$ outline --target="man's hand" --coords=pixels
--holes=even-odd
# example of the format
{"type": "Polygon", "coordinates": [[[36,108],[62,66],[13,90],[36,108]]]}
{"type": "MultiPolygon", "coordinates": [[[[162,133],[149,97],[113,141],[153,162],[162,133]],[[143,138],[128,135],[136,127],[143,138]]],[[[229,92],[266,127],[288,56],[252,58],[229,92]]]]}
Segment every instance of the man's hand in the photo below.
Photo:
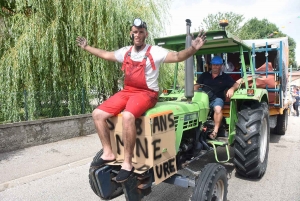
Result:
{"type": "Polygon", "coordinates": [[[226,95],[228,98],[231,98],[236,90],[239,88],[240,84],[240,82],[243,80],[241,79],[236,82],[234,84],[227,92],[226,95]]]}
{"type": "Polygon", "coordinates": [[[87,45],[87,40],[83,37],[77,37],[76,42],[78,43],[78,47],[79,45],[82,49],[86,49],[85,48],[87,45]]]}
{"type": "Polygon", "coordinates": [[[191,41],[191,46],[179,52],[174,52],[170,51],[167,55],[164,61],[164,63],[171,63],[180,62],[185,60],[191,56],[196,53],[196,51],[200,49],[204,44],[206,41],[206,34],[203,30],[201,31],[200,31],[198,35],[195,39],[191,41]]]}
{"type": "Polygon", "coordinates": [[[197,37],[197,39],[196,37],[193,41],[192,39],[191,45],[194,49],[198,50],[205,44],[206,40],[206,31],[205,33],[203,29],[202,31],[200,31],[197,37]]]}
{"type": "Polygon", "coordinates": [[[232,97],[234,93],[234,90],[235,89],[231,88],[227,91],[226,95],[229,99],[230,98],[232,97]]]}

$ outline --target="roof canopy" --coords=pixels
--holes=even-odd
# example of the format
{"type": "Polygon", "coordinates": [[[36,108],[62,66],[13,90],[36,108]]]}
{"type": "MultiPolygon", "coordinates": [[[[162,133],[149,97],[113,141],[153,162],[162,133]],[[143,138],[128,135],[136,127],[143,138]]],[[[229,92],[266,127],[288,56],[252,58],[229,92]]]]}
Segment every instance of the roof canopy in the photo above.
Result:
{"type": "MultiPolygon", "coordinates": [[[[225,31],[208,31],[207,33],[206,31],[206,36],[207,42],[196,53],[196,55],[209,54],[226,53],[235,52],[239,52],[240,50],[240,45],[242,46],[244,51],[251,50],[251,47],[246,45],[243,41],[229,33],[225,31]]],[[[181,34],[183,35],[178,35],[154,39],[155,43],[155,44],[170,50],[179,51],[185,49],[186,38],[186,34],[181,34]]],[[[198,34],[198,32],[196,33],[192,33],[195,39],[196,38],[198,34]]]]}
{"type": "Polygon", "coordinates": [[[280,45],[281,40],[282,42],[284,47],[287,46],[288,48],[288,37],[279,37],[281,38],[277,38],[259,39],[247,40],[243,40],[243,42],[251,47],[252,47],[253,42],[255,45],[255,47],[264,47],[267,45],[265,44],[272,45],[276,45],[277,49],[280,45]]]}

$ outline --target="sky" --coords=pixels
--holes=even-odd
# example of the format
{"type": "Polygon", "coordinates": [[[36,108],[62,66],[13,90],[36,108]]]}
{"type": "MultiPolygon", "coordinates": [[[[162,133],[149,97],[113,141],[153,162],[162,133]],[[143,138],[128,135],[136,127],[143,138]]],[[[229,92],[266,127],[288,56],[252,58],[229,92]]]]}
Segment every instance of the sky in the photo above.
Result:
{"type": "Polygon", "coordinates": [[[245,17],[244,22],[255,17],[261,20],[265,18],[270,22],[276,24],[282,32],[293,38],[297,44],[296,51],[296,60],[299,66],[300,64],[300,0],[250,0],[246,1],[238,0],[173,0],[170,11],[171,17],[170,24],[172,25],[167,27],[167,35],[174,35],[186,33],[186,19],[190,19],[192,23],[191,31],[193,31],[199,27],[202,20],[210,14],[215,14],[219,12],[223,13],[228,12],[232,12],[237,14],[241,14],[245,17]]]}

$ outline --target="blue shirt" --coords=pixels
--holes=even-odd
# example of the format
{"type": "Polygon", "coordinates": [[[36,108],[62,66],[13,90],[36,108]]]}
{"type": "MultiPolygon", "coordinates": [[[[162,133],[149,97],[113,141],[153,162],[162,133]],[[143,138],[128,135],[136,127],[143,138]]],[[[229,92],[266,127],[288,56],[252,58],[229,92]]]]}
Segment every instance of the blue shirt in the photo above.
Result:
{"type": "Polygon", "coordinates": [[[208,85],[203,87],[203,91],[204,91],[208,94],[209,98],[210,102],[211,101],[218,97],[219,98],[223,99],[224,102],[225,100],[225,90],[231,88],[235,83],[235,81],[227,74],[223,72],[220,72],[220,73],[217,77],[213,78],[211,72],[205,72],[200,75],[201,76],[197,79],[197,83],[206,85],[208,85]]]}

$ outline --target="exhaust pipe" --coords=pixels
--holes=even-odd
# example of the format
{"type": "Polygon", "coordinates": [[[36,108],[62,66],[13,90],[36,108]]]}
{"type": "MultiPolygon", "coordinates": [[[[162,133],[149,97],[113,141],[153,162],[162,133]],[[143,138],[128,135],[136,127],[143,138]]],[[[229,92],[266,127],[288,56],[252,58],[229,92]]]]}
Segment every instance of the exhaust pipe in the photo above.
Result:
{"type": "MultiPolygon", "coordinates": [[[[194,74],[193,64],[194,66],[193,56],[190,56],[185,62],[185,96],[188,102],[192,102],[191,101],[194,95],[194,85],[193,81],[194,77],[193,72],[194,74]]],[[[186,19],[186,41],[185,48],[189,48],[191,45],[192,37],[190,33],[191,21],[190,19],[186,19]]]]}

